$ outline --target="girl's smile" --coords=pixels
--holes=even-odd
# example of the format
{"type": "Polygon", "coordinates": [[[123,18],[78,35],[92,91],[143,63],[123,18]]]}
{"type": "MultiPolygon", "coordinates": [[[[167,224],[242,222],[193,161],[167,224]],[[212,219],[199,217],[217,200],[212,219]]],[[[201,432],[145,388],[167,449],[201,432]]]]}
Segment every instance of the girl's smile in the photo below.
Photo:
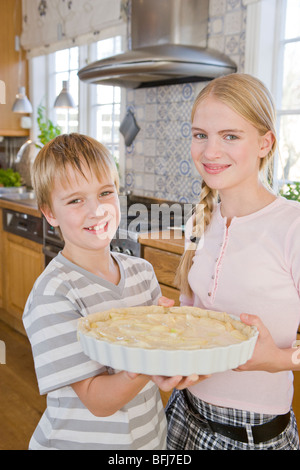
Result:
{"type": "Polygon", "coordinates": [[[232,165],[227,165],[225,164],[221,165],[221,164],[203,163],[204,170],[209,174],[219,174],[221,173],[230,167],[232,165]]]}

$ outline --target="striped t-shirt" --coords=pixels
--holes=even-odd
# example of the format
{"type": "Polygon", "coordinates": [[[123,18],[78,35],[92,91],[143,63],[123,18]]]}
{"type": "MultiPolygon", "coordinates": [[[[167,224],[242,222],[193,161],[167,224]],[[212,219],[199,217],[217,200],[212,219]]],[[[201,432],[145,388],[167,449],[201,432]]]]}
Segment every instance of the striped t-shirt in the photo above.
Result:
{"type": "Polygon", "coordinates": [[[71,384],[107,371],[110,375],[116,372],[92,360],[84,354],[77,338],[77,323],[79,318],[98,311],[114,308],[156,304],[161,294],[152,266],[144,260],[120,254],[112,254],[119,265],[121,276],[119,284],[115,285],[83,269],[69,261],[61,253],[52,260],[37,280],[27,301],[23,317],[24,326],[31,343],[40,394],[47,394],[47,407],[30,441],[29,449],[78,449],[82,450],[111,449],[125,450],[132,449],[145,449],[156,450],[165,449],[166,433],[166,420],[158,388],[150,381],[128,404],[109,417],[96,417],[84,406],[71,386],[71,384]]]}

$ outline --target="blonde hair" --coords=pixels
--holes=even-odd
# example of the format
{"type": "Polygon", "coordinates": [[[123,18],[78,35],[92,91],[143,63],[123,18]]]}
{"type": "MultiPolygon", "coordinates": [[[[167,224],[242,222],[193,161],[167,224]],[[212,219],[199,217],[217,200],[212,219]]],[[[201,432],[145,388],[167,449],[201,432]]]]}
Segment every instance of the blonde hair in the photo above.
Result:
{"type": "MultiPolygon", "coordinates": [[[[198,105],[209,96],[212,96],[226,105],[253,125],[258,131],[260,135],[264,135],[270,130],[274,136],[274,141],[271,149],[267,155],[260,160],[260,172],[264,174],[264,179],[268,185],[268,179],[272,181],[272,168],[273,158],[277,145],[275,121],[276,123],[276,114],[272,96],[267,88],[261,81],[254,77],[246,74],[235,73],[214,79],[199,93],[192,108],[191,118],[192,122],[198,105]]],[[[188,280],[188,275],[198,243],[210,223],[213,211],[218,200],[218,192],[207,186],[203,179],[199,204],[197,204],[193,217],[193,225],[191,241],[182,258],[175,277],[175,283],[185,295],[192,296],[192,292],[188,280]]]]}
{"type": "Polygon", "coordinates": [[[116,166],[107,149],[101,143],[90,137],[76,133],[59,135],[43,147],[38,154],[34,162],[32,169],[31,178],[37,201],[38,207],[42,209],[47,207],[51,209],[51,194],[55,183],[58,179],[62,184],[68,179],[67,169],[71,167],[75,171],[84,176],[83,166],[86,166],[101,182],[104,178],[111,177],[117,189],[119,189],[119,178],[116,166]]]}

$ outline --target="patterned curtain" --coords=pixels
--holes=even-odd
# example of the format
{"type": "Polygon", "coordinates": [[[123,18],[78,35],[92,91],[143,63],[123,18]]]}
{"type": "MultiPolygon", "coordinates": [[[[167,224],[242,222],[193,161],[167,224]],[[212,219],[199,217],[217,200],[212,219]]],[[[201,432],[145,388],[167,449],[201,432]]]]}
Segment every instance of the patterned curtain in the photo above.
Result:
{"type": "Polygon", "coordinates": [[[22,0],[22,7],[23,23],[21,41],[22,46],[31,56],[43,54],[47,49],[49,53],[73,45],[78,45],[82,39],[88,37],[96,39],[103,29],[113,28],[124,24],[124,10],[128,1],[129,0],[22,0]]]}

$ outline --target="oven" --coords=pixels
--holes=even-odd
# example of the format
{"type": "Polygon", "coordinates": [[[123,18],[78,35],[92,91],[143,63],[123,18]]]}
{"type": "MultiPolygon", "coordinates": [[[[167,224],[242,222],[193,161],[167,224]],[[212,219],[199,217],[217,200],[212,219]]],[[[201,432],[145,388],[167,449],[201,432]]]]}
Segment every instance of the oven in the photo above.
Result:
{"type": "Polygon", "coordinates": [[[59,229],[50,225],[43,216],[43,244],[44,262],[45,268],[53,258],[56,257],[59,252],[63,249],[64,245],[64,241],[59,229]]]}
{"type": "Polygon", "coordinates": [[[38,217],[24,213],[8,209],[3,209],[3,230],[38,243],[42,245],[43,239],[43,232],[42,223],[40,217],[38,217]]]}

